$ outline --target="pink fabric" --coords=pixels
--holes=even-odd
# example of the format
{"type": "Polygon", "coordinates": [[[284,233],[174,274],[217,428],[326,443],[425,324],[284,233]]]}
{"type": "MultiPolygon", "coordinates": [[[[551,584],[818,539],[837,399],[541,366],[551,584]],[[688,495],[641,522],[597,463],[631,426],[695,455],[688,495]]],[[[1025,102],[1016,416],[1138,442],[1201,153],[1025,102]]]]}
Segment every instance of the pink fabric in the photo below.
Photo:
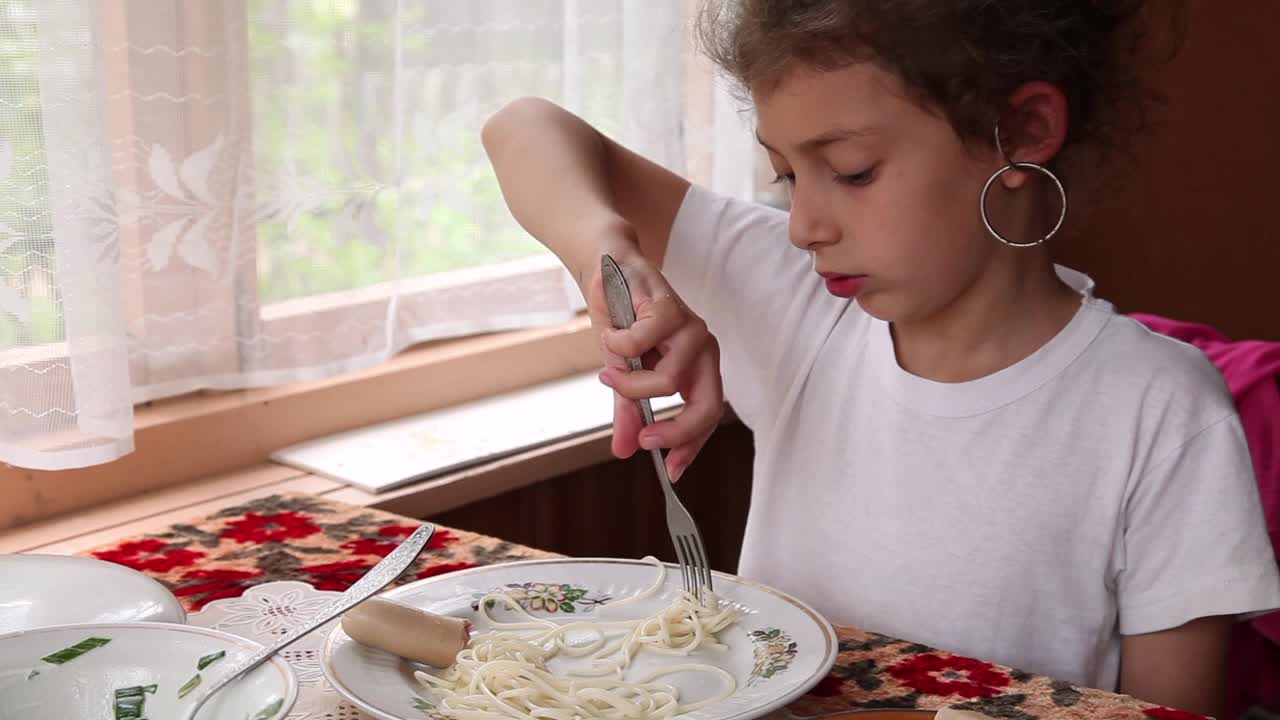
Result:
{"type": "MultiPolygon", "coordinates": [[[[1280,383],[1280,343],[1260,341],[1232,341],[1216,329],[1206,325],[1178,321],[1149,314],[1133,314],[1132,317],[1154,331],[1189,343],[1201,349],[1222,373],[1232,394],[1243,425],[1252,458],[1270,537],[1280,563],[1280,383]]],[[[1257,705],[1273,711],[1280,710],[1280,634],[1280,611],[1254,618],[1250,624],[1237,627],[1232,644],[1230,717],[1235,717],[1250,705],[1257,705]]]]}
{"type": "Polygon", "coordinates": [[[1260,707],[1271,712],[1280,712],[1280,648],[1247,624],[1238,624],[1234,629],[1228,666],[1227,712],[1223,716],[1227,719],[1239,718],[1249,707],[1260,707]]]}

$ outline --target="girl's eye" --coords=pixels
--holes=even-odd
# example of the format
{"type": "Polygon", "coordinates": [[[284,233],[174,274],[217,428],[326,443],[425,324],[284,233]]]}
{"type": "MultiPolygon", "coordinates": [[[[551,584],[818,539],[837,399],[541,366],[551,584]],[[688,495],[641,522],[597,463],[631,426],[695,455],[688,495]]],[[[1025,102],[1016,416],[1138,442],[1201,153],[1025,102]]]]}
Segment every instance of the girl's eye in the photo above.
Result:
{"type": "Polygon", "coordinates": [[[838,184],[853,186],[860,186],[867,185],[874,177],[875,167],[861,172],[853,174],[836,174],[834,179],[838,184]]]}
{"type": "Polygon", "coordinates": [[[794,183],[795,178],[793,173],[782,173],[777,175],[771,182],[774,184],[790,184],[794,183]]]}

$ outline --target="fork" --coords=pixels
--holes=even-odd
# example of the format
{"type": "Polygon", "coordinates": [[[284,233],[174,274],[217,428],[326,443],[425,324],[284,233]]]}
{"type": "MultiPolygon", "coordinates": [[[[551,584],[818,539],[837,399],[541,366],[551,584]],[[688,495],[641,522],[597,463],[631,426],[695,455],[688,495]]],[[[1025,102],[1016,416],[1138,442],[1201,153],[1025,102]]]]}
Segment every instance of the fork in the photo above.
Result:
{"type": "MultiPolygon", "coordinates": [[[[665,498],[667,526],[678,558],[685,591],[697,597],[700,602],[705,602],[706,595],[712,592],[712,576],[702,538],[693,518],[675,493],[661,448],[653,448],[650,452],[665,498]]],[[[636,319],[632,297],[624,275],[620,268],[610,255],[604,254],[601,261],[601,268],[605,299],[611,324],[617,329],[630,329],[636,319]]],[[[640,399],[638,403],[644,426],[652,425],[655,417],[649,399],[640,399]]],[[[626,358],[629,371],[642,370],[641,358],[626,358]]]]}

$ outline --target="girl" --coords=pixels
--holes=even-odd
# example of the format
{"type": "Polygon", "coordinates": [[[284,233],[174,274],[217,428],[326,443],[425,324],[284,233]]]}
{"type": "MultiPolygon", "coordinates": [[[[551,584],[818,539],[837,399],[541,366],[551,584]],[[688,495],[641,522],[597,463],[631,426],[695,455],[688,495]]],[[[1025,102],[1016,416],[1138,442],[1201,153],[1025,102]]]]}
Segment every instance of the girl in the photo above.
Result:
{"type": "Polygon", "coordinates": [[[1140,3],[1037,0],[742,0],[708,5],[701,20],[703,45],[753,100],[759,141],[791,196],[790,213],[714,195],[621,147],[569,113],[541,99],[518,99],[489,119],[482,136],[513,215],[575,272],[611,360],[600,379],[616,391],[614,451],[621,457],[651,446],[670,448],[668,464],[677,478],[714,429],[726,398],[756,436],[755,483],[739,572],[804,598],[831,619],[1081,684],[1127,692],[1153,702],[1212,714],[1218,707],[1231,622],[1238,615],[1280,607],[1280,585],[1239,420],[1221,376],[1195,348],[1150,333],[1094,295],[1090,278],[1052,263],[1046,243],[1067,215],[1067,188],[1086,180],[1085,151],[1121,142],[1133,59],[1120,51],[1140,22],[1140,3]],[[597,272],[602,252],[619,260],[635,295],[639,321],[627,332],[609,331],[597,272]],[[687,403],[679,417],[642,431],[632,400],[680,391],[687,403]],[[626,374],[621,356],[657,356],[650,369],[626,374]]]}

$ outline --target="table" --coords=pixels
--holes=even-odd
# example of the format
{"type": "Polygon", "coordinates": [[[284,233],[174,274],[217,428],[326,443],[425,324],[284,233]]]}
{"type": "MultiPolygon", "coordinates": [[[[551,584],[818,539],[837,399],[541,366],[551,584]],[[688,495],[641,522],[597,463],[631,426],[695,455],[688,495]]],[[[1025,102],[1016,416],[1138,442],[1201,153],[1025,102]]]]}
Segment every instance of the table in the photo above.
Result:
{"type": "MultiPolygon", "coordinates": [[[[265,642],[295,625],[326,598],[346,589],[422,523],[417,520],[306,495],[284,494],[261,498],[143,536],[124,538],[81,554],[119,563],[157,578],[183,602],[193,624],[218,628],[265,642]]],[[[938,708],[949,705],[1009,720],[1204,720],[1200,716],[1146,704],[1125,696],[1075,686],[976,659],[967,658],[852,627],[836,627],[841,649],[835,669],[815,689],[780,713],[785,720],[801,720],[861,709],[938,708]]],[[[557,557],[553,554],[459,529],[439,527],[429,546],[402,579],[402,583],[470,567],[519,560],[557,557]]],[[[317,631],[284,654],[296,671],[303,691],[288,720],[355,720],[367,717],[331,691],[320,672],[317,653],[325,631],[317,631]]]]}

